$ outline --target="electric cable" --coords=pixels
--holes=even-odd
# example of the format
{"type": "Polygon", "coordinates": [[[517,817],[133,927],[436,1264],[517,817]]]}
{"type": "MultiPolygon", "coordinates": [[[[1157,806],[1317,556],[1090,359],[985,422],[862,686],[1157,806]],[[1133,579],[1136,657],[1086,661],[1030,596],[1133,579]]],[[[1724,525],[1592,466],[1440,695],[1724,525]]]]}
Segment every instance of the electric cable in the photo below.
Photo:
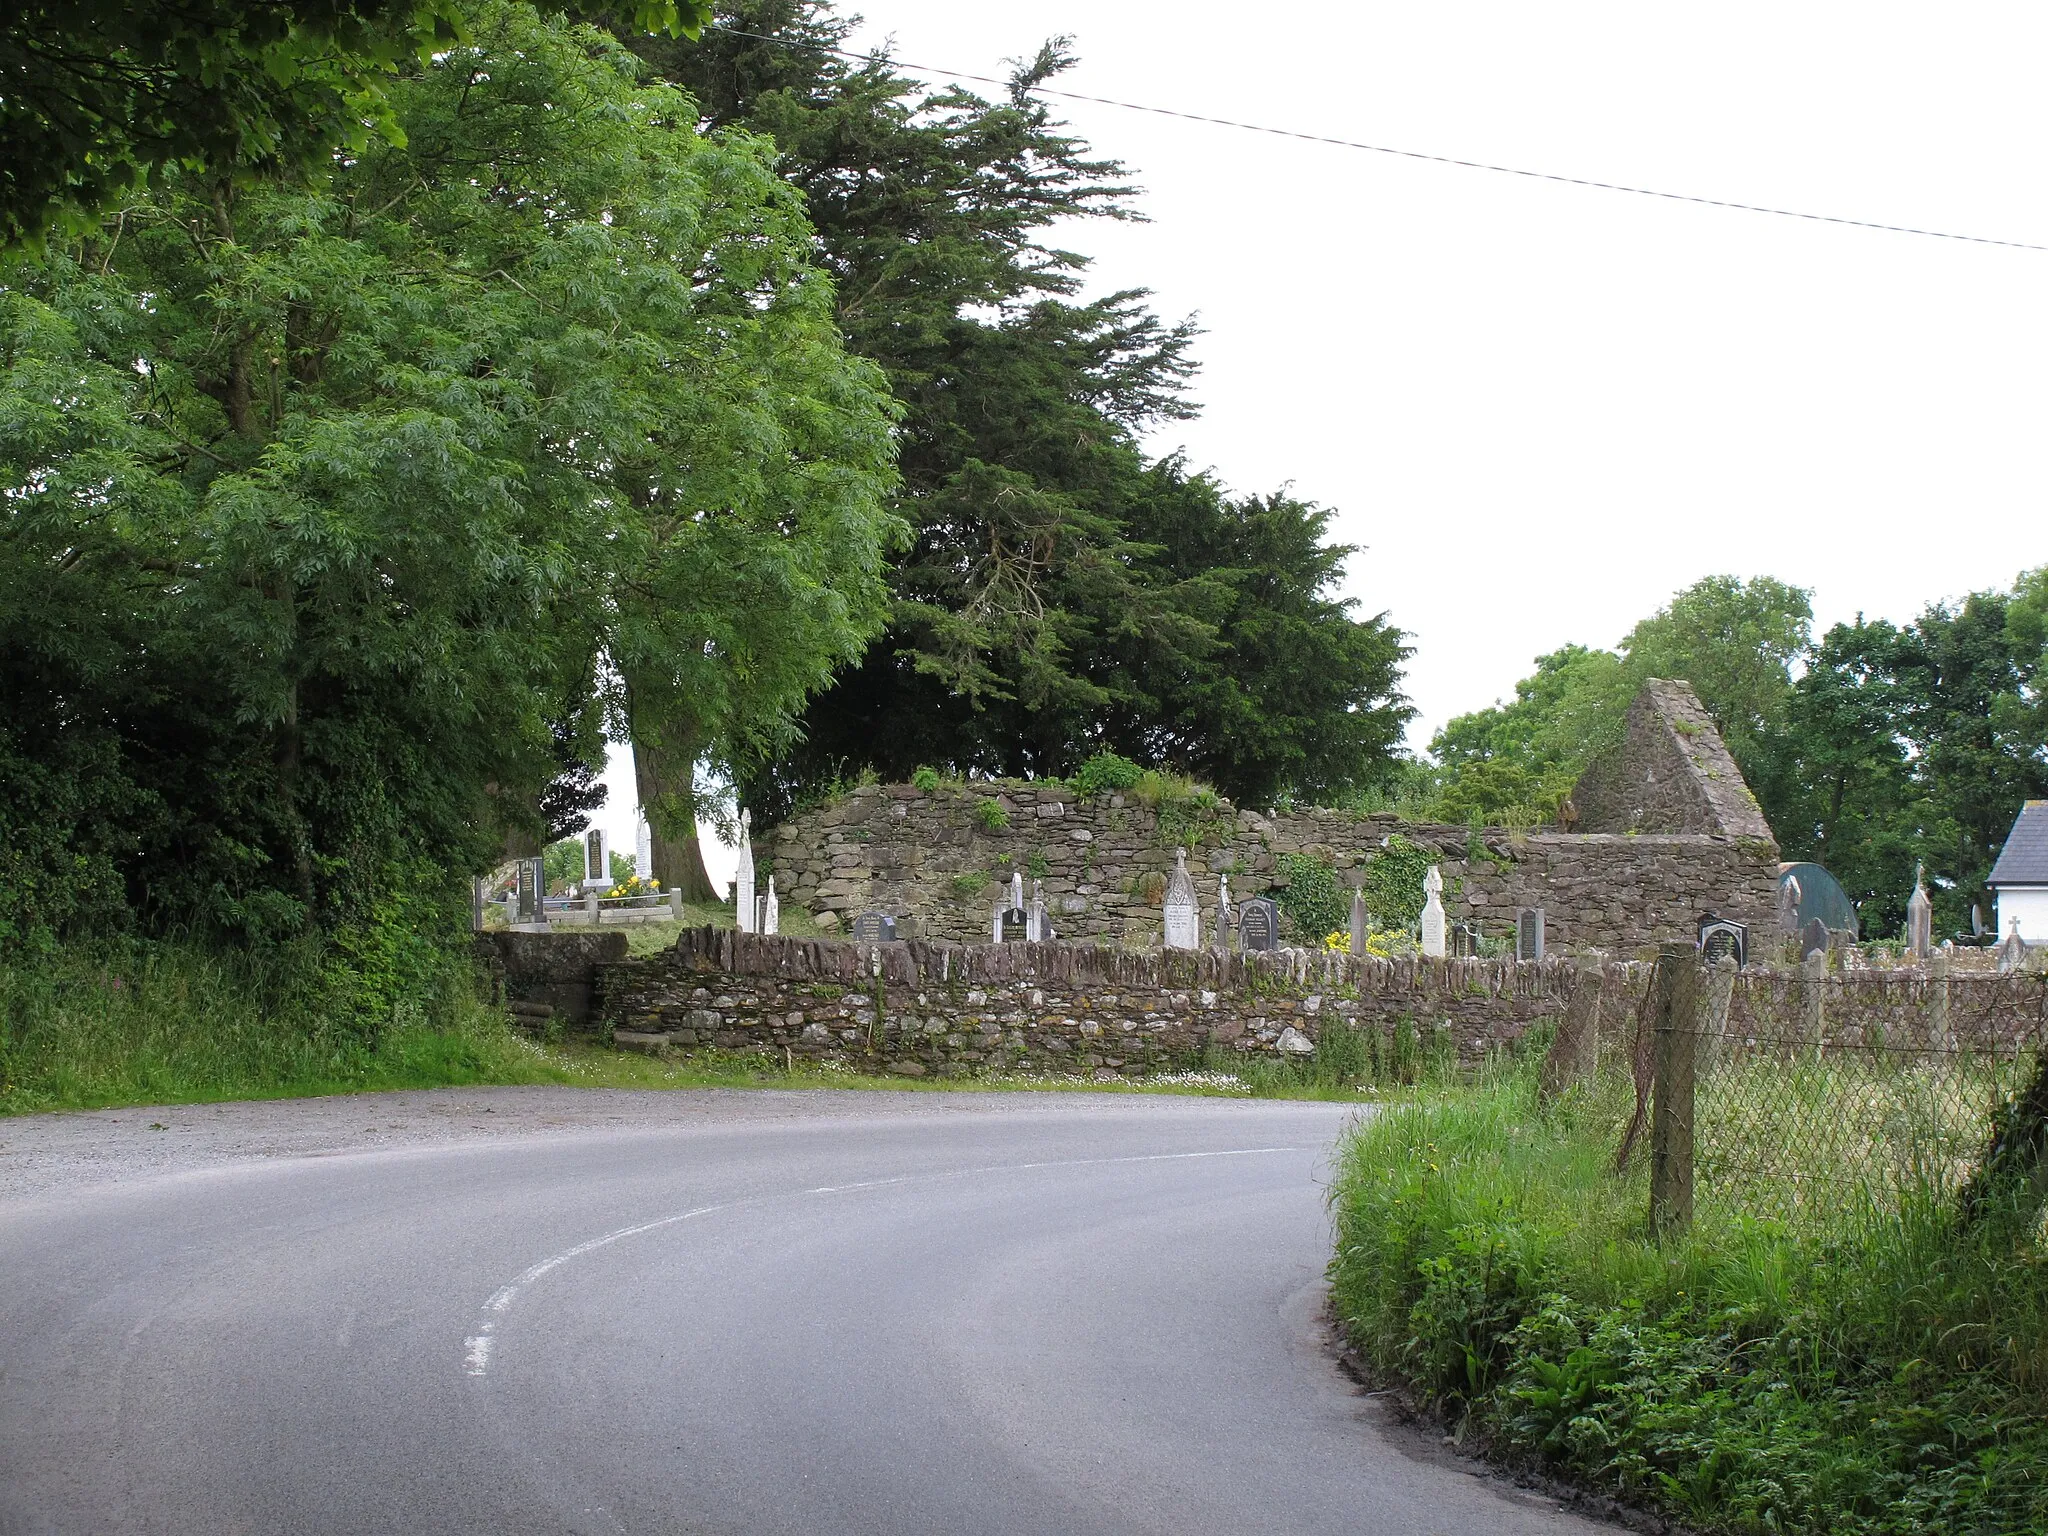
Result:
{"type": "MultiPolygon", "coordinates": [[[[1034,85],[1027,88],[1029,93],[1388,156],[1590,189],[1622,193],[1719,209],[1747,212],[1869,230],[2037,252],[2048,251],[2046,244],[1909,226],[1630,185],[1257,124],[1158,106],[1034,85]]],[[[1012,89],[1012,82],[993,77],[856,52],[817,43],[750,32],[714,23],[710,30],[787,47],[805,49],[863,63],[877,57],[902,70],[1012,89]]]]}

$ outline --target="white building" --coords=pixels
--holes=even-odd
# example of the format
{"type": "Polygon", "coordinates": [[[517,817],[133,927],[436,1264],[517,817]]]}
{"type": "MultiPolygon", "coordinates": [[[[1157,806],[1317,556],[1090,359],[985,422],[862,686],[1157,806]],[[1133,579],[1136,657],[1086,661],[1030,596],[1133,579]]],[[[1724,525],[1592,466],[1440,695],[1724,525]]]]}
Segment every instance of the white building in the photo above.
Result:
{"type": "Polygon", "coordinates": [[[2018,926],[2023,939],[2032,946],[2048,943],[2048,800],[2026,801],[1987,880],[1995,899],[1995,927],[2002,938],[2018,926]]]}

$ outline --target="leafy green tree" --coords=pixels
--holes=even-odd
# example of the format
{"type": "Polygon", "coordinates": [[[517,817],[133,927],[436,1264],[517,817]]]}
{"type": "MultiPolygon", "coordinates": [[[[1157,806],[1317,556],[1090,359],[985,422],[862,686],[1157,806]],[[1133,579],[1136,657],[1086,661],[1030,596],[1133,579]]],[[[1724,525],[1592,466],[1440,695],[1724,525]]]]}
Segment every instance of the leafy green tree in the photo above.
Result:
{"type": "MultiPolygon", "coordinates": [[[[462,0],[184,0],[139,5],[124,0],[67,0],[13,8],[0,35],[0,246],[39,239],[53,224],[70,223],[76,232],[140,191],[147,177],[173,165],[214,171],[295,172],[318,168],[338,146],[360,154],[376,138],[402,144],[405,132],[390,92],[401,65],[454,43],[465,31],[462,0]]],[[[635,0],[628,19],[639,28],[694,36],[709,12],[702,0],[635,0]]],[[[602,14],[617,8],[600,5],[572,8],[602,14]]]]}
{"type": "Polygon", "coordinates": [[[697,46],[644,38],[633,46],[698,95],[708,118],[772,134],[784,174],[803,191],[840,296],[838,319],[852,349],[881,363],[903,408],[900,510],[912,539],[893,564],[889,631],[804,712],[802,739],[744,768],[744,798],[771,817],[806,795],[867,769],[902,778],[922,763],[1001,774],[1064,774],[1104,746],[1203,772],[1240,799],[1329,792],[1382,774],[1401,723],[1398,634],[1329,595],[1346,551],[1325,546],[1327,518],[1290,498],[1238,503],[1176,464],[1147,466],[1137,440],[1143,427],[1184,416],[1190,327],[1162,325],[1135,292],[1076,302],[1083,258],[1048,239],[1064,219],[1134,216],[1127,175],[1064,130],[1033,90],[1072,62],[1062,41],[1039,50],[999,99],[911,81],[884,57],[839,59],[850,25],[824,5],[794,0],[741,0],[697,46]],[[1189,533],[1206,558],[1234,561],[1228,571],[1180,553],[1178,534],[1189,533]],[[1288,678],[1297,659],[1347,670],[1288,678]]]}
{"type": "Polygon", "coordinates": [[[1620,739],[1629,704],[1646,678],[1673,677],[1690,681],[1767,810],[1783,770],[1781,750],[1793,686],[1791,669],[1809,643],[1811,611],[1807,592],[1767,578],[1702,578],[1632,629],[1615,654],[1572,645],[1539,659],[1536,673],[1518,683],[1515,701],[1448,721],[1430,748],[1447,774],[1441,812],[1452,819],[1492,818],[1509,811],[1551,815],[1593,756],[1620,739]]]}
{"type": "Polygon", "coordinates": [[[589,750],[589,718],[564,726],[561,711],[600,673],[662,668],[650,692],[706,729],[760,729],[807,664],[815,683],[870,599],[886,517],[888,411],[877,380],[836,346],[829,283],[808,266],[809,228],[759,140],[698,134],[688,98],[638,86],[636,63],[605,34],[505,4],[476,12],[473,37],[392,85],[404,144],[378,143],[317,186],[168,173],[160,189],[92,235],[10,263],[0,278],[0,772],[7,818],[53,815],[30,868],[0,871],[31,894],[74,882],[102,906],[260,935],[368,920],[423,850],[445,859],[440,878],[493,863],[508,834],[539,842],[542,788],[589,750]],[[753,638],[778,624],[812,647],[806,663],[753,638]],[[749,668],[769,678],[768,702],[745,696],[749,668]]]}

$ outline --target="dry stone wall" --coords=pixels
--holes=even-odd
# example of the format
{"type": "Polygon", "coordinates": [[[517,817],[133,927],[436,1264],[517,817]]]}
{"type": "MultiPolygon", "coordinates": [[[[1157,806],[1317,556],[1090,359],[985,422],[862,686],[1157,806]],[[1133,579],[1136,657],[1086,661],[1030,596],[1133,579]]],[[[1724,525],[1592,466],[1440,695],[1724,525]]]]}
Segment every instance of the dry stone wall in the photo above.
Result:
{"type": "Polygon", "coordinates": [[[986,781],[922,791],[906,786],[870,786],[775,829],[758,848],[786,900],[803,903],[827,930],[845,930],[859,913],[873,908],[898,917],[898,935],[965,943],[989,940],[993,908],[1015,872],[1041,883],[1058,937],[1136,948],[1155,947],[1161,937],[1161,903],[1178,836],[1188,834],[1205,944],[1214,932],[1220,879],[1227,876],[1233,901],[1276,890],[1282,853],[1306,853],[1330,863],[1349,884],[1397,834],[1430,851],[1443,867],[1446,912],[1453,921],[1477,921],[1483,934],[1507,935],[1519,906],[1544,907],[1548,944],[1629,953],[1662,940],[1691,937],[1698,914],[1710,908],[1762,930],[1775,915],[1777,849],[1769,839],[1655,834],[1512,834],[1318,810],[1269,817],[1220,802],[1205,818],[1168,817],[1117,794],[1087,800],[1059,783],[986,781]]]}
{"type": "Polygon", "coordinates": [[[1752,795],[1688,683],[1653,679],[1632,703],[1624,742],[1590,768],[1575,794],[1583,830],[1528,835],[1319,810],[1265,816],[1214,798],[1149,805],[1119,794],[1086,799],[1059,781],[979,781],[921,790],[910,785],[869,786],[774,829],[761,848],[785,899],[803,903],[826,931],[846,930],[863,910],[896,916],[899,936],[970,942],[991,937],[993,911],[1015,875],[1041,883],[1058,937],[1142,949],[1160,944],[1162,899],[1177,847],[1188,848],[1206,937],[1214,933],[1221,882],[1227,876],[1233,900],[1273,892],[1284,879],[1281,855],[1304,852],[1331,865],[1352,885],[1395,836],[1426,849],[1443,868],[1446,916],[1505,938],[1519,906],[1543,907],[1549,945],[1623,953],[1694,935],[1699,914],[1711,910],[1765,933],[1775,920],[1778,849],[1752,795]]]}
{"type": "MultiPolygon", "coordinates": [[[[1565,962],[1375,960],[1295,950],[1248,956],[1211,951],[1133,954],[1091,944],[955,945],[920,940],[877,945],[752,935],[710,928],[686,931],[671,951],[598,969],[601,1016],[621,1046],[644,1048],[752,1050],[903,1075],[962,1075],[1004,1068],[1135,1078],[1197,1063],[1213,1048],[1248,1055],[1309,1055],[1331,1027],[1374,1029],[1389,1043],[1406,1027],[1428,1048],[1474,1059],[1518,1039],[1538,1019],[1557,1015],[1585,973],[1565,962]]],[[[1645,967],[1617,964],[1606,967],[1617,1017],[1632,1012],[1645,967]]]]}

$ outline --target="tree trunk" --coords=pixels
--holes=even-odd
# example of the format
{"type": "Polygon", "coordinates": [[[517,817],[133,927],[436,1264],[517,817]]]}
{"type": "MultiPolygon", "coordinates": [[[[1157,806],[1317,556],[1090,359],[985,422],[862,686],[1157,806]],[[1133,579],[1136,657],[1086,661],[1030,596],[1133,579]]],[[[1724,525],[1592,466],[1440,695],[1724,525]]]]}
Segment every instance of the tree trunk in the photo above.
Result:
{"type": "Polygon", "coordinates": [[[679,889],[685,902],[710,905],[723,899],[708,876],[699,845],[694,788],[694,767],[703,745],[699,734],[689,728],[653,723],[643,702],[645,695],[628,687],[637,790],[642,810],[649,824],[653,871],[656,882],[664,889],[679,889]]]}

